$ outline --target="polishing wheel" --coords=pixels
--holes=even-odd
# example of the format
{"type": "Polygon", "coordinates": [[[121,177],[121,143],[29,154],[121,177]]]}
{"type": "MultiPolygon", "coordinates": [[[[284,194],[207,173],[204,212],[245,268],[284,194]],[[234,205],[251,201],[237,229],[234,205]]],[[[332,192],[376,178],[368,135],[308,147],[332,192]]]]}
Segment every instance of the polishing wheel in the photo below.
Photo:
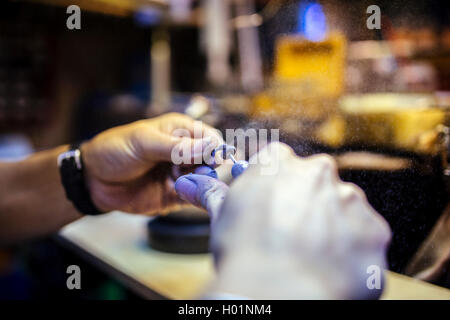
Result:
{"type": "Polygon", "coordinates": [[[170,213],[165,216],[160,216],[149,221],[148,226],[148,237],[149,245],[154,249],[165,252],[187,254],[196,254],[209,252],[210,221],[209,217],[205,211],[193,207],[193,208],[186,209],[170,213]]]}

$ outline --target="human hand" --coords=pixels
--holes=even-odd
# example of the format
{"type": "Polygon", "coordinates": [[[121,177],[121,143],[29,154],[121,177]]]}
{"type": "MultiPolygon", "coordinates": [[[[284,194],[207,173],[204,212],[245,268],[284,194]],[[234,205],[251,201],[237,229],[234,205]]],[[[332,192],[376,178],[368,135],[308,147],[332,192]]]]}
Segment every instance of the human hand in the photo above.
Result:
{"type": "Polygon", "coordinates": [[[181,177],[176,181],[176,190],[185,199],[208,210],[213,217],[211,246],[217,260],[218,275],[210,290],[216,293],[227,293],[259,299],[285,298],[290,299],[329,299],[376,298],[381,295],[382,289],[370,290],[367,285],[370,268],[379,268],[381,277],[386,264],[385,253],[390,237],[390,229],[385,220],[369,205],[363,192],[355,185],[342,182],[338,177],[335,163],[330,156],[320,155],[304,158],[297,157],[290,148],[282,144],[271,144],[258,153],[259,162],[249,167],[241,176],[232,183],[230,188],[214,178],[195,174],[181,177]],[[273,175],[263,175],[261,169],[268,165],[274,165],[277,169],[273,175]]]}
{"type": "Polygon", "coordinates": [[[192,159],[202,153],[205,148],[213,148],[220,143],[221,137],[216,130],[204,124],[200,127],[202,137],[194,137],[195,121],[187,116],[175,113],[170,113],[155,118],[143,120],[106,130],[81,146],[82,155],[85,169],[86,182],[93,201],[97,208],[102,211],[120,210],[135,213],[162,213],[172,209],[181,202],[173,188],[173,181],[172,176],[174,166],[171,162],[172,150],[179,145],[188,147],[191,151],[190,155],[192,159]],[[181,129],[188,133],[190,137],[182,137],[174,135],[174,131],[181,129]]]}

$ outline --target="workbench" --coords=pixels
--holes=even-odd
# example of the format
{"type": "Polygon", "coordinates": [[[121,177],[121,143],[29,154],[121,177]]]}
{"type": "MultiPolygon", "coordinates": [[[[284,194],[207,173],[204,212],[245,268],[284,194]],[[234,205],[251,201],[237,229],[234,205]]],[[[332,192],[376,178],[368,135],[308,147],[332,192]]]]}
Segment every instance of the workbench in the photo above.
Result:
{"type": "MultiPolygon", "coordinates": [[[[208,283],[214,276],[213,260],[210,254],[172,254],[160,252],[152,249],[148,246],[146,238],[147,234],[146,226],[150,218],[145,216],[127,214],[119,212],[113,212],[102,216],[92,217],[85,217],[66,226],[59,233],[58,238],[64,246],[71,249],[139,295],[148,299],[194,299],[203,293],[208,283]]],[[[386,271],[386,285],[382,299],[450,299],[450,290],[395,273],[386,271]]]]}

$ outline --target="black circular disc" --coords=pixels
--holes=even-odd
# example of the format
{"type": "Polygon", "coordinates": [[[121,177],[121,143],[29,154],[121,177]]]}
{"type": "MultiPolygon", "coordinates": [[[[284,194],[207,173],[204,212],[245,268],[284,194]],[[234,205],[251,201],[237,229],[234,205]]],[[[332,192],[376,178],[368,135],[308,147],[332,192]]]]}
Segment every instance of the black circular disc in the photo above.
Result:
{"type": "Polygon", "coordinates": [[[205,253],[209,252],[210,221],[207,213],[195,208],[173,212],[165,216],[160,216],[148,222],[148,238],[149,244],[152,248],[160,251],[172,253],[193,254],[205,253]]]}

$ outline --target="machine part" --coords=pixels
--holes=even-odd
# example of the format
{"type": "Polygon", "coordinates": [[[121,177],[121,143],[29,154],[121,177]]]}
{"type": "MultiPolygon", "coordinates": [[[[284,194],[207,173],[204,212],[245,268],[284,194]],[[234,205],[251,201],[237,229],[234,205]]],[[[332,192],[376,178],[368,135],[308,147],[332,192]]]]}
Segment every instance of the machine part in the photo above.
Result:
{"type": "Polygon", "coordinates": [[[170,63],[171,55],[169,38],[166,32],[160,31],[154,35],[154,39],[152,40],[151,53],[151,79],[152,89],[151,87],[152,95],[152,99],[147,111],[148,115],[162,114],[170,109],[171,99],[170,63]]]}
{"type": "Polygon", "coordinates": [[[442,161],[444,171],[443,172],[444,176],[450,176],[450,166],[449,162],[450,154],[450,128],[446,126],[440,124],[437,128],[440,140],[441,148],[442,161]]]}
{"type": "Polygon", "coordinates": [[[450,128],[444,125],[439,125],[437,128],[440,147],[440,151],[442,164],[442,169],[443,177],[446,187],[447,194],[450,194],[450,128]]]}
{"type": "Polygon", "coordinates": [[[450,205],[447,205],[446,209],[434,226],[432,230],[426,239],[410,261],[405,271],[406,275],[436,284],[450,288],[450,231],[450,205]]]}
{"type": "Polygon", "coordinates": [[[236,149],[234,146],[226,145],[228,144],[223,144],[212,151],[211,155],[214,157],[218,152],[224,161],[225,160],[230,159],[233,163],[231,173],[234,179],[235,178],[236,178],[246,170],[248,166],[248,162],[244,160],[240,160],[238,161],[233,157],[236,153],[236,149]]]}
{"type": "Polygon", "coordinates": [[[223,160],[225,160],[229,159],[234,163],[232,167],[231,173],[234,179],[235,178],[236,178],[246,170],[248,166],[248,162],[244,160],[241,160],[237,161],[234,157],[236,153],[236,147],[232,146],[226,144],[222,144],[224,145],[220,146],[212,151],[212,156],[214,157],[218,151],[220,154],[223,160]]]}
{"type": "Polygon", "coordinates": [[[350,160],[351,154],[344,155],[347,159],[342,167],[342,161],[338,161],[340,178],[344,181],[356,184],[363,190],[369,202],[376,211],[383,216],[389,224],[392,231],[392,238],[387,254],[390,271],[403,273],[408,263],[426,238],[445,208],[448,202],[448,198],[442,173],[442,166],[438,157],[426,155],[404,154],[389,153],[375,154],[366,153],[365,158],[366,166],[363,166],[363,158],[350,160]],[[387,161],[380,161],[379,156],[387,156],[391,159],[387,161]]]}
{"type": "Polygon", "coordinates": [[[231,9],[231,2],[228,0],[203,0],[202,3],[205,13],[205,20],[203,26],[203,43],[205,48],[207,60],[207,75],[212,85],[219,88],[225,86],[229,80],[231,75],[231,67],[229,61],[232,43],[232,37],[230,25],[231,9]]]}
{"type": "Polygon", "coordinates": [[[209,216],[202,210],[196,208],[192,208],[179,211],[173,212],[165,216],[160,216],[149,221],[147,226],[148,236],[148,244],[154,249],[163,252],[185,254],[196,254],[209,252],[209,245],[210,225],[209,216]]]}
{"type": "MultiPolygon", "coordinates": [[[[263,87],[262,62],[260,48],[259,36],[257,27],[252,25],[245,25],[237,30],[238,45],[239,51],[239,56],[241,75],[241,83],[243,88],[248,92],[259,92],[263,87]]],[[[242,0],[235,3],[236,10],[238,17],[253,17],[261,23],[261,17],[255,13],[255,6],[253,0],[242,0]]]]}
{"type": "Polygon", "coordinates": [[[236,149],[234,146],[226,145],[228,144],[224,144],[214,149],[211,154],[213,158],[218,152],[219,154],[223,160],[231,159],[234,163],[235,161],[234,156],[236,153],[236,149]]]}

